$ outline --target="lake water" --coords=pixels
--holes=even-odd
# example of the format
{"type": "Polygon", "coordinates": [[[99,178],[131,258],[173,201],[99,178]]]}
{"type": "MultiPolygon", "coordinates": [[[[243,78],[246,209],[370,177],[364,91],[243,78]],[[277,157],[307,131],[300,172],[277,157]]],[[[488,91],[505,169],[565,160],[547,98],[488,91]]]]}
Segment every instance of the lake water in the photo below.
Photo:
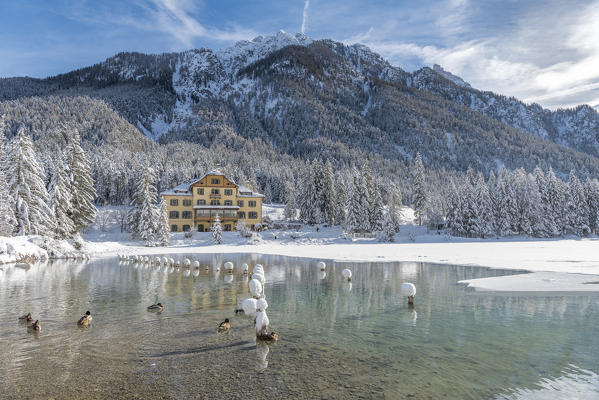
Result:
{"type": "Polygon", "coordinates": [[[217,256],[192,256],[201,261],[200,271],[121,263],[111,258],[84,263],[54,262],[25,269],[4,265],[0,270],[0,398],[225,398],[229,399],[330,398],[502,399],[599,398],[599,296],[543,296],[478,294],[455,282],[459,280],[516,273],[511,271],[420,263],[365,263],[327,262],[326,276],[319,272],[315,260],[242,254],[217,256]],[[238,267],[232,275],[212,268],[225,262],[263,264],[267,281],[265,289],[271,329],[280,333],[277,345],[256,344],[252,318],[233,314],[238,301],[249,297],[247,279],[238,267]],[[28,311],[41,321],[42,333],[32,334],[16,319],[28,311]],[[400,293],[401,282],[414,282],[418,289],[414,310],[400,293]],[[89,308],[94,320],[88,329],[77,328],[76,320],[89,308]],[[232,327],[229,334],[216,334],[218,323],[228,316],[232,327]],[[146,306],[161,301],[166,309],[160,314],[147,312],[146,306]],[[351,285],[343,281],[341,270],[349,266],[354,274],[351,285]]]}

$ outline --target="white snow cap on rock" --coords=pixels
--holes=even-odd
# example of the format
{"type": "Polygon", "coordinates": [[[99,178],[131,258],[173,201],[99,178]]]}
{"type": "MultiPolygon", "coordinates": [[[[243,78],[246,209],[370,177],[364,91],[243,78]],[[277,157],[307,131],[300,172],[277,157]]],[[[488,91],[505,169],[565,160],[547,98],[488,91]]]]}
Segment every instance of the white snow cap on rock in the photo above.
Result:
{"type": "Polygon", "coordinates": [[[249,283],[249,289],[252,296],[257,297],[261,295],[262,293],[262,284],[259,280],[255,279],[252,279],[249,283]]]}
{"type": "Polygon", "coordinates": [[[412,283],[406,282],[401,285],[401,291],[402,295],[407,296],[415,296],[416,292],[416,286],[412,283]]]}

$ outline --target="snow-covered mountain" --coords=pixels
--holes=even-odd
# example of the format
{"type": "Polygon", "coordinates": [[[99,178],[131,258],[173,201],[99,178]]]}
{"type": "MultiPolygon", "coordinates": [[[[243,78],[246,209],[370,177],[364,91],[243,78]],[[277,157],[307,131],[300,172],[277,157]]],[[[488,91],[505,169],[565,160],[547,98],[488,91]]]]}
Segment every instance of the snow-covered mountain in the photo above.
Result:
{"type": "Polygon", "coordinates": [[[549,165],[565,173],[571,169],[594,170],[599,154],[599,114],[589,106],[552,112],[537,105],[527,105],[516,99],[474,89],[468,83],[437,65],[410,73],[392,65],[364,45],[346,45],[330,40],[313,40],[301,34],[292,35],[281,31],[273,36],[261,36],[217,51],[202,49],[156,55],[121,53],[99,64],[43,80],[17,78],[0,80],[0,99],[12,100],[30,96],[88,96],[102,99],[147,136],[162,143],[183,140],[209,145],[217,139],[234,135],[266,142],[283,152],[306,158],[327,157],[349,162],[372,152],[392,160],[410,160],[420,151],[428,164],[462,170],[470,166],[487,171],[502,166],[531,168],[538,164],[549,165]]]}

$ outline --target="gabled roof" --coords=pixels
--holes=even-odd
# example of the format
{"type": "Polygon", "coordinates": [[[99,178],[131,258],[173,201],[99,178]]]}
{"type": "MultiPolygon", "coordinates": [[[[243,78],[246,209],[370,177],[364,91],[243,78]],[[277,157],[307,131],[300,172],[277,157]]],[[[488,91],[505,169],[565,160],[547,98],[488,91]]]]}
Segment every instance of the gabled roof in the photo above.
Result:
{"type": "Polygon", "coordinates": [[[191,181],[180,184],[171,189],[164,191],[159,194],[164,195],[192,196],[191,186],[207,177],[211,175],[216,176],[221,176],[225,178],[234,185],[238,188],[238,192],[237,197],[265,197],[262,194],[255,192],[243,185],[237,185],[234,181],[218,170],[214,169],[209,171],[199,178],[191,181]]]}

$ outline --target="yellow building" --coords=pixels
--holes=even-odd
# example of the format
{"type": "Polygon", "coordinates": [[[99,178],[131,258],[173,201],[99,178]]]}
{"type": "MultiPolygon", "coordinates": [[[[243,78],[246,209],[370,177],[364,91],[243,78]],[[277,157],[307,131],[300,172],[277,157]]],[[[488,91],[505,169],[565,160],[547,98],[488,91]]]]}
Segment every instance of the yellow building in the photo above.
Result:
{"type": "Polygon", "coordinates": [[[255,230],[256,225],[262,223],[262,200],[264,196],[236,183],[217,170],[212,170],[202,177],[191,182],[182,184],[160,194],[166,203],[169,216],[169,224],[172,232],[196,230],[200,232],[209,231],[218,215],[224,231],[233,231],[238,220],[245,220],[248,226],[255,230]]]}

